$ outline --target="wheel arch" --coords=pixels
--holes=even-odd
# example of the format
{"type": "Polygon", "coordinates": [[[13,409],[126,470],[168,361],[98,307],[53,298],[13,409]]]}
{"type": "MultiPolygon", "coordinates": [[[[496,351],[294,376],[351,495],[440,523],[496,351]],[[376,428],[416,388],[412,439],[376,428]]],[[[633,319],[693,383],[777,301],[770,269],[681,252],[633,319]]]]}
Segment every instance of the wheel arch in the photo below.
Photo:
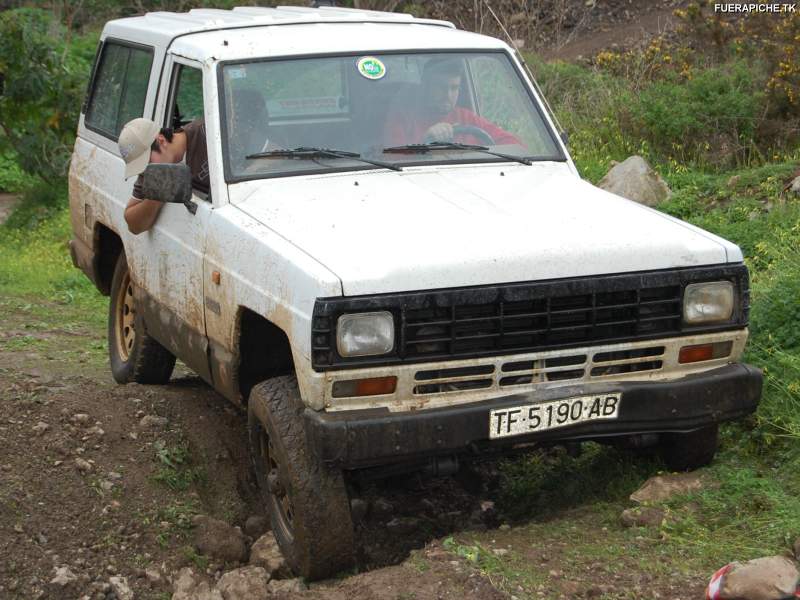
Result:
{"type": "Polygon", "coordinates": [[[110,295],[113,276],[117,261],[124,248],[121,238],[115,231],[101,222],[96,222],[93,231],[93,239],[95,282],[97,288],[104,295],[110,295]]]}
{"type": "Polygon", "coordinates": [[[252,388],[261,381],[277,376],[294,374],[294,366],[289,338],[283,329],[258,313],[246,307],[240,306],[237,312],[235,337],[237,350],[236,383],[241,398],[245,404],[252,388]]]}

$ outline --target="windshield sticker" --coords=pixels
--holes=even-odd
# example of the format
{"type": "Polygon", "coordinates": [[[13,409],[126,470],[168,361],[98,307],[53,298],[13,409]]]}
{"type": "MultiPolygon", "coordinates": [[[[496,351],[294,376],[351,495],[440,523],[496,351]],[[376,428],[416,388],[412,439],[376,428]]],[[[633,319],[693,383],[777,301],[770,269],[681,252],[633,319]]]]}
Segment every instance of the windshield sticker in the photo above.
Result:
{"type": "Polygon", "coordinates": [[[377,80],[383,78],[386,73],[386,68],[384,64],[380,59],[370,56],[360,58],[357,62],[357,68],[359,73],[364,77],[368,79],[377,80]]]}
{"type": "Polygon", "coordinates": [[[230,79],[241,79],[247,77],[247,73],[244,67],[237,68],[229,68],[227,71],[230,79]]]}

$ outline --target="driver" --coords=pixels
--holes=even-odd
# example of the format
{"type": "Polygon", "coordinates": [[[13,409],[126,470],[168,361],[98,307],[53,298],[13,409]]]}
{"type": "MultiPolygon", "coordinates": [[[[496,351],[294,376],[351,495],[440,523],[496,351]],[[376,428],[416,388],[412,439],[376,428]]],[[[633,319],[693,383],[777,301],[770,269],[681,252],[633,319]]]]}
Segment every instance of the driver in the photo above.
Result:
{"type": "Polygon", "coordinates": [[[390,111],[384,133],[385,146],[397,146],[415,143],[436,142],[456,142],[485,145],[489,142],[477,133],[454,133],[454,126],[469,126],[478,128],[486,132],[492,138],[495,145],[524,145],[517,137],[478,115],[466,108],[457,105],[463,77],[461,61],[453,58],[433,58],[427,62],[423,70],[420,96],[409,106],[390,111]]]}

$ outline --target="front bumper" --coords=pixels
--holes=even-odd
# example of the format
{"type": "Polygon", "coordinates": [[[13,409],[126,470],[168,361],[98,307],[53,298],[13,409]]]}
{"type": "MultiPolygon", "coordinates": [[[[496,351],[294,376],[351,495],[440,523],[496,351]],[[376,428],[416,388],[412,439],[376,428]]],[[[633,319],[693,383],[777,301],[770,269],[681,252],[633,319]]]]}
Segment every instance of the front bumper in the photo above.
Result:
{"type": "Polygon", "coordinates": [[[525,443],[564,440],[585,440],[652,432],[683,432],[742,417],[755,411],[761,396],[762,372],[751,366],[737,363],[674,380],[650,382],[613,382],[577,385],[512,395],[453,407],[390,414],[389,409],[371,409],[326,413],[306,409],[304,415],[309,445],[325,463],[341,468],[357,468],[413,460],[436,455],[460,453],[483,448],[499,449],[525,443]],[[601,394],[619,391],[622,395],[618,418],[614,420],[585,422],[562,428],[489,441],[489,414],[491,410],[569,397],[601,394]]]}

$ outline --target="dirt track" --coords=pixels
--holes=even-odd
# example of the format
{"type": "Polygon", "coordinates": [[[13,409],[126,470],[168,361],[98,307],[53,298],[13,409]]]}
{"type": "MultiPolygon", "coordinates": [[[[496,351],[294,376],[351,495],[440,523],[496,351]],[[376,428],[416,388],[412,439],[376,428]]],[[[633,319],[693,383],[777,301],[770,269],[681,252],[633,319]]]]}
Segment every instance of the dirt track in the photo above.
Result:
{"type": "MultiPolygon", "coordinates": [[[[48,319],[63,310],[60,306],[14,299],[0,302],[5,317],[0,324],[0,534],[0,598],[27,600],[34,598],[116,598],[107,591],[111,577],[125,576],[137,600],[170,598],[171,580],[182,566],[206,569],[210,578],[237,565],[216,564],[194,552],[191,516],[204,513],[242,527],[249,516],[261,514],[248,462],[243,416],[192,374],[179,367],[168,386],[117,385],[111,380],[102,346],[104,332],[100,326],[66,322],[63,328],[54,327],[48,319]],[[77,579],[64,587],[49,583],[65,565],[77,579]],[[175,460],[184,457],[178,471],[165,469],[164,451],[175,460]],[[186,483],[186,489],[170,489],[176,483],[186,483]]],[[[658,541],[650,534],[633,536],[621,531],[615,517],[598,517],[592,505],[564,511],[556,520],[506,527],[484,502],[493,500],[491,468],[465,487],[453,479],[428,480],[412,477],[367,486],[360,491],[368,506],[376,507],[358,528],[360,575],[315,585],[301,597],[338,599],[389,598],[643,598],[697,598],[702,595],[704,576],[676,572],[667,564],[642,565],[637,551],[658,555],[658,541]],[[624,535],[631,557],[608,564],[592,553],[624,535]],[[481,548],[495,565],[471,558],[465,548],[481,548]],[[480,572],[507,570],[514,578],[480,572]],[[457,540],[442,544],[449,533],[457,540]]]]}
{"type": "MultiPolygon", "coordinates": [[[[0,328],[0,433],[4,450],[0,459],[0,563],[0,598],[75,598],[98,589],[112,576],[126,576],[137,598],[162,598],[172,590],[169,581],[181,566],[206,565],[193,551],[189,520],[193,514],[207,514],[242,527],[248,516],[261,514],[247,455],[244,416],[189,372],[179,368],[168,386],[115,385],[100,353],[81,350],[100,343],[103,331],[29,329],[29,314],[7,314],[0,328]],[[187,490],[170,490],[175,478],[167,477],[158,453],[187,447],[186,461],[178,472],[189,473],[187,490]],[[65,588],[50,583],[58,567],[67,566],[79,579],[65,588]],[[163,580],[154,582],[144,575],[147,568],[160,570],[163,580]]],[[[411,550],[467,521],[470,504],[479,502],[450,482],[406,482],[385,487],[392,513],[382,515],[382,523],[396,518],[403,528],[403,513],[417,514],[416,527],[400,536],[368,519],[361,525],[361,568],[372,569],[404,560],[411,550]],[[444,528],[433,515],[440,513],[445,502],[451,519],[444,528]]],[[[415,574],[415,597],[492,597],[500,595],[481,578],[451,563],[454,556],[432,547],[433,567],[415,574]]],[[[400,565],[315,591],[314,597],[387,597],[377,590],[404,590],[408,575],[400,565]]],[[[209,575],[224,568],[222,564],[208,564],[209,575]]],[[[381,493],[370,487],[364,497],[381,493]]]]}

